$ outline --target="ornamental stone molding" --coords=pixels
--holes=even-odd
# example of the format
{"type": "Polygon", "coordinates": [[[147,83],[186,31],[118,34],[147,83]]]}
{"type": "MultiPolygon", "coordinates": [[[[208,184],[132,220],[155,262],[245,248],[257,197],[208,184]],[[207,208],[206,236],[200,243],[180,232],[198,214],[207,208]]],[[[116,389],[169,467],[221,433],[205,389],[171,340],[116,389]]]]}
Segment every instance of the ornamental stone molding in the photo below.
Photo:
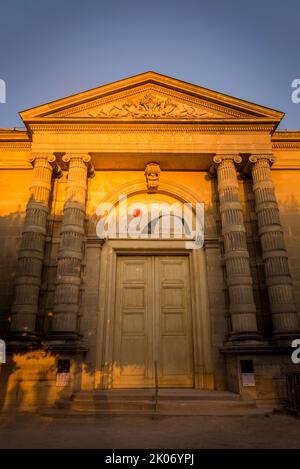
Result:
{"type": "MultiPolygon", "coordinates": [[[[96,119],[87,124],[86,121],[79,123],[75,121],[68,123],[62,122],[50,123],[46,120],[41,123],[31,123],[31,130],[36,133],[42,133],[46,132],[53,133],[60,133],[60,134],[72,132],[77,133],[100,133],[100,136],[105,138],[107,133],[116,134],[116,142],[117,142],[121,131],[126,131],[134,134],[142,132],[153,134],[158,134],[161,132],[169,132],[180,133],[184,132],[199,133],[203,133],[228,132],[233,133],[240,132],[244,133],[259,132],[271,132],[273,129],[273,124],[252,122],[245,123],[244,119],[236,120],[204,119],[204,123],[187,123],[183,122],[179,124],[174,118],[174,122],[161,120],[156,120],[155,124],[149,120],[146,125],[144,121],[140,123],[131,121],[127,123],[123,122],[117,123],[112,120],[107,123],[100,122],[96,119]]],[[[159,135],[155,138],[161,138],[159,135]]]]}
{"type": "Polygon", "coordinates": [[[157,192],[159,184],[159,179],[161,171],[159,164],[154,162],[152,162],[147,164],[145,170],[144,174],[145,174],[148,192],[157,192]]]}

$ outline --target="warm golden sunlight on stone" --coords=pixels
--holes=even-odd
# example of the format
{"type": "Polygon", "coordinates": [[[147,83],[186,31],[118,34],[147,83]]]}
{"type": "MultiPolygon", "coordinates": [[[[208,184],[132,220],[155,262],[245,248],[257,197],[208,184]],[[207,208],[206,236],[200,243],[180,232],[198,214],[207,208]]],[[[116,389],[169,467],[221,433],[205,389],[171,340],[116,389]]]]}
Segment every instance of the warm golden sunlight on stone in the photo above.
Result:
{"type": "Polygon", "coordinates": [[[27,130],[0,129],[0,228],[1,242],[0,305],[0,338],[6,342],[6,363],[0,363],[0,408],[9,411],[29,411],[57,409],[100,411],[139,410],[144,406],[153,406],[152,389],[161,391],[166,404],[169,397],[175,409],[177,400],[199,410],[204,401],[224,406],[225,412],[237,405],[268,408],[279,406],[286,398],[286,376],[298,367],[291,361],[291,343],[299,334],[300,286],[300,131],[277,131],[284,113],[152,72],[148,72],[20,112],[27,130]]]}

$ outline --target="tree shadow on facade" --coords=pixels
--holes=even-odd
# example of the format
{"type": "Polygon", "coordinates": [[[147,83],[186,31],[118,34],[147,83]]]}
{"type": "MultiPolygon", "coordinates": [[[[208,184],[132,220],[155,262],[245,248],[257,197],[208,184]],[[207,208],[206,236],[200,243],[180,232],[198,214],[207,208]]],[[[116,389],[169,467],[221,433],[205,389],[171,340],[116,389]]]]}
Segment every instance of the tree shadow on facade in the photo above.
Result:
{"type": "Polygon", "coordinates": [[[40,350],[38,351],[33,351],[15,352],[8,355],[8,361],[1,372],[0,399],[0,410],[8,414],[19,412],[33,411],[44,405],[48,400],[51,386],[55,380],[55,359],[46,352],[40,350]]]}

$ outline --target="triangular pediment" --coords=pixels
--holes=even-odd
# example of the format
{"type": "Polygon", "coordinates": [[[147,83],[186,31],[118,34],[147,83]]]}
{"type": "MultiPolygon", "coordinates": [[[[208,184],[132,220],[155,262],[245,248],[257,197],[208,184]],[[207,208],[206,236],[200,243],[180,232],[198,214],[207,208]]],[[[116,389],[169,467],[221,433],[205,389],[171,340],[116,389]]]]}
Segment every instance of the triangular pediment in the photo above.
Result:
{"type": "Polygon", "coordinates": [[[148,72],[143,74],[100,87],[27,110],[20,113],[25,123],[34,120],[64,120],[87,121],[92,120],[119,121],[137,121],[162,120],[191,121],[235,119],[264,119],[281,120],[283,113],[194,85],[152,72],[148,72]]]}

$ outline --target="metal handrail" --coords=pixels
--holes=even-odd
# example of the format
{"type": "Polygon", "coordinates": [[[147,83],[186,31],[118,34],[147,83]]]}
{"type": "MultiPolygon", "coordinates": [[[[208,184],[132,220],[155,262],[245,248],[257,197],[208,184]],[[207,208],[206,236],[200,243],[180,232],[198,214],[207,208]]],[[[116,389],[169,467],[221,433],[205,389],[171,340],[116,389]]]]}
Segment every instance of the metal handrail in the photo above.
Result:
{"type": "Polygon", "coordinates": [[[158,410],[158,364],[156,359],[154,362],[155,380],[155,396],[154,412],[156,413],[158,410]]]}

